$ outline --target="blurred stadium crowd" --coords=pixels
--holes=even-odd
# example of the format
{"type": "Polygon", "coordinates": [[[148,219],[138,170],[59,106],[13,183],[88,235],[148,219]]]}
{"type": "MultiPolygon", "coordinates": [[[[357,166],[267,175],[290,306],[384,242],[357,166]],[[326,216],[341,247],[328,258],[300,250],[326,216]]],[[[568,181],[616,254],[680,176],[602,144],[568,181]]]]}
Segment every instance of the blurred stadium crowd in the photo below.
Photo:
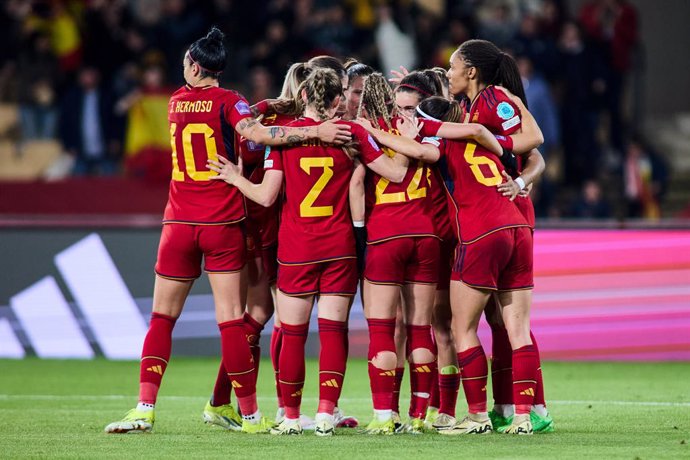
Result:
{"type": "Polygon", "coordinates": [[[451,53],[466,39],[477,37],[493,41],[517,58],[530,108],[545,134],[542,149],[548,168],[535,195],[538,217],[610,218],[615,217],[658,217],[669,176],[669,165],[638,133],[642,121],[638,89],[643,71],[638,12],[627,0],[590,0],[573,9],[566,0],[252,0],[4,0],[0,14],[0,150],[12,147],[14,156],[23,156],[31,145],[53,144],[69,154],[55,157],[54,175],[121,174],[157,181],[168,181],[170,172],[167,103],[170,92],[183,83],[181,65],[185,48],[215,24],[226,33],[231,58],[221,80],[223,86],[240,90],[252,103],[277,96],[287,65],[320,54],[357,58],[386,73],[402,65],[409,69],[436,66],[446,67],[451,53]],[[16,123],[8,122],[14,110],[16,123]]]}

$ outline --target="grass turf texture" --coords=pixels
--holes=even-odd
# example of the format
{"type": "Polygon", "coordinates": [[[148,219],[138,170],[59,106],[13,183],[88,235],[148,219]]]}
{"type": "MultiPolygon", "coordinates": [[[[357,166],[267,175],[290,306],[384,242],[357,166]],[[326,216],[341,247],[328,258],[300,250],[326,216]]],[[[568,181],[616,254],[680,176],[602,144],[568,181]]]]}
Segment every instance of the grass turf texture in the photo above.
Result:
{"type": "MultiPolygon", "coordinates": [[[[686,363],[641,364],[635,363],[546,363],[544,367],[547,401],[556,422],[556,432],[528,437],[501,435],[446,437],[435,434],[382,436],[365,436],[352,429],[340,429],[333,438],[319,438],[309,433],[297,438],[233,433],[201,423],[201,413],[217,372],[218,360],[174,358],[166,373],[157,408],[157,421],[152,435],[108,435],[102,432],[106,424],[119,419],[136,403],[138,368],[137,362],[80,361],[0,360],[0,458],[7,458],[193,458],[222,458],[246,456],[270,459],[306,458],[425,458],[442,456],[476,458],[690,458],[690,366],[686,363]]],[[[372,415],[365,360],[350,360],[341,407],[366,425],[372,415]]],[[[276,408],[270,362],[265,360],[261,362],[260,404],[265,415],[274,416],[276,408]]],[[[316,408],[316,361],[309,360],[307,370],[307,382],[303,411],[311,415],[316,408]]],[[[406,382],[401,407],[409,401],[409,388],[406,382]]],[[[465,411],[461,389],[458,413],[465,411]]]]}

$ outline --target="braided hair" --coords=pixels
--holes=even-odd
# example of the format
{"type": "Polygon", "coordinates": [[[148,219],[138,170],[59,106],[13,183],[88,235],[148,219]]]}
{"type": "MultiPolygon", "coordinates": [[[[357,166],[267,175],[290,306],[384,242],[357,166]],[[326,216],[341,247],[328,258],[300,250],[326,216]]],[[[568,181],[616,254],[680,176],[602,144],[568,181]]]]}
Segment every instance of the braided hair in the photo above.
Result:
{"type": "Polygon", "coordinates": [[[368,115],[370,120],[377,120],[382,118],[389,129],[392,129],[391,121],[393,110],[394,95],[385,77],[380,73],[376,72],[368,76],[365,80],[359,108],[358,107],[357,117],[362,117],[362,109],[366,109],[368,115]]]}
{"type": "Polygon", "coordinates": [[[328,111],[337,97],[342,95],[342,87],[341,80],[334,70],[322,68],[315,68],[300,87],[306,91],[307,105],[312,106],[316,111],[320,119],[324,121],[330,118],[328,111]]]}
{"type": "Polygon", "coordinates": [[[191,63],[195,63],[200,67],[200,78],[212,77],[217,80],[224,69],[226,64],[227,54],[224,43],[224,35],[217,27],[213,27],[206,36],[199,39],[190,46],[187,52],[187,57],[191,63]]]}
{"type": "Polygon", "coordinates": [[[460,46],[456,52],[469,66],[477,67],[478,75],[478,79],[480,83],[487,85],[499,85],[503,86],[522,100],[527,108],[527,102],[521,77],[515,60],[510,56],[499,49],[496,45],[491,42],[484,40],[473,39],[465,42],[460,46]]]}

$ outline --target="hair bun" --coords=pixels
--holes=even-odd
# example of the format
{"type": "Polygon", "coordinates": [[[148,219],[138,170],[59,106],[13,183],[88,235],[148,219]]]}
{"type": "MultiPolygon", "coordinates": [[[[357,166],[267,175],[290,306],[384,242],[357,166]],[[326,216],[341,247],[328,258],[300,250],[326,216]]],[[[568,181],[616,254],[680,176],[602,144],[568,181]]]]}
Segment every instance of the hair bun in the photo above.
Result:
{"type": "Polygon", "coordinates": [[[221,30],[214,26],[208,33],[205,38],[208,40],[212,41],[223,42],[225,36],[223,32],[221,30]]]}

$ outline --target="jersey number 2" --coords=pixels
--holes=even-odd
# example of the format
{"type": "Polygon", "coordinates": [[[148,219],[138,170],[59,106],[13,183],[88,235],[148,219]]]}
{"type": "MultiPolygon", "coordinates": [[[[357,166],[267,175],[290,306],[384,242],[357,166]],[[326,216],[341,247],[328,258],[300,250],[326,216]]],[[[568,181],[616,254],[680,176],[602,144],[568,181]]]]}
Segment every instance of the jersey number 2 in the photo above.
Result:
{"type": "MultiPolygon", "coordinates": [[[[218,174],[213,171],[206,170],[202,171],[197,171],[191,140],[193,134],[203,134],[208,160],[217,161],[218,157],[216,144],[213,138],[214,131],[207,123],[192,123],[186,125],[182,131],[182,142],[186,173],[193,181],[206,181],[218,174]]],[[[184,172],[180,170],[177,155],[176,138],[177,123],[171,123],[170,128],[173,170],[172,177],[173,181],[184,181],[184,172]]]]}
{"type": "Polygon", "coordinates": [[[300,159],[300,168],[309,175],[311,175],[310,168],[324,168],[320,176],[300,204],[300,217],[324,217],[333,215],[333,206],[313,206],[316,200],[334,174],[332,168],[334,165],[334,159],[331,157],[305,157],[300,159]]]}

